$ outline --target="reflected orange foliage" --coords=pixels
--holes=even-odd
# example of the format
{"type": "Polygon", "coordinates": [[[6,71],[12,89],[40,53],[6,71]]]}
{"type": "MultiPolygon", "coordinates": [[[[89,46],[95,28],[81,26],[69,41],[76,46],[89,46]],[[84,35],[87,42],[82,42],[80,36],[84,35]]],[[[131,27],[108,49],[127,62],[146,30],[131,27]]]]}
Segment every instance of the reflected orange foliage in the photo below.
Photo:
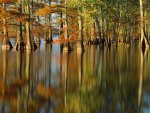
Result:
{"type": "Polygon", "coordinates": [[[5,95],[10,95],[17,94],[17,90],[20,86],[21,87],[27,83],[27,80],[23,79],[17,79],[15,82],[8,85],[6,83],[5,84],[3,80],[0,81],[0,94],[5,93],[5,95]]]}
{"type": "Polygon", "coordinates": [[[5,81],[0,80],[0,91],[4,90],[5,87],[4,82],[5,81]]]}
{"type": "Polygon", "coordinates": [[[56,95],[56,91],[53,87],[49,87],[47,88],[42,84],[40,84],[38,85],[36,90],[39,95],[47,99],[51,97],[54,97],[55,93],[56,95]]]}

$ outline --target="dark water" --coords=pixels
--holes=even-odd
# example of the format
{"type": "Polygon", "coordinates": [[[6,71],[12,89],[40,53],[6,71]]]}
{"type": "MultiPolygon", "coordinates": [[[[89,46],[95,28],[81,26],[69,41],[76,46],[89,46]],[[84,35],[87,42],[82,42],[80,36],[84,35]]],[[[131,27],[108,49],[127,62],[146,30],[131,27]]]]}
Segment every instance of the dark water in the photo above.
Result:
{"type": "Polygon", "coordinates": [[[113,47],[109,49],[110,48],[101,48],[98,46],[85,46],[85,53],[77,52],[75,48],[71,53],[60,53],[60,46],[57,44],[52,45],[48,44],[49,45],[42,44],[36,51],[32,52],[17,52],[13,50],[9,52],[7,52],[0,50],[0,113],[150,113],[150,62],[149,51],[142,54],[141,50],[137,47],[126,47],[120,46],[117,48],[113,47]]]}

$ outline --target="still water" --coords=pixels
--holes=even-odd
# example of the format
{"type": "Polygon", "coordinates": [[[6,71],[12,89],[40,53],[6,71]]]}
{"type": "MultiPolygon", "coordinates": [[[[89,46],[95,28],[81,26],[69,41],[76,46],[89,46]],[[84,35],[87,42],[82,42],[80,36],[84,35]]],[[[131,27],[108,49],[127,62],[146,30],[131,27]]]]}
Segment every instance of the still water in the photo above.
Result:
{"type": "Polygon", "coordinates": [[[140,49],[136,46],[128,47],[119,46],[118,48],[114,47],[108,48],[102,48],[98,46],[91,46],[85,45],[85,52],[77,52],[75,48],[71,53],[60,52],[60,44],[54,44],[52,45],[48,44],[41,44],[37,50],[33,52],[17,52],[13,50],[9,52],[7,52],[0,50],[0,113],[150,113],[150,61],[149,52],[142,53],[140,49]]]}

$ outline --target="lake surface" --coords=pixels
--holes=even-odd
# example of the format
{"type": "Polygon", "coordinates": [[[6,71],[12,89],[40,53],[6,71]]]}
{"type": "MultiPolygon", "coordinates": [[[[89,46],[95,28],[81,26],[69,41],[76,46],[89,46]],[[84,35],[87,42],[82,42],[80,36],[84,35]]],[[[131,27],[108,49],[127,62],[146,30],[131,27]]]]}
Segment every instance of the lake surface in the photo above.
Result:
{"type": "Polygon", "coordinates": [[[37,50],[33,52],[17,52],[13,50],[7,52],[0,50],[0,113],[150,113],[150,60],[149,51],[143,54],[139,48],[135,46],[127,47],[122,46],[107,48],[108,47],[102,48],[98,46],[93,46],[85,45],[85,51],[81,53],[76,51],[76,49],[69,53],[65,52],[60,53],[60,44],[54,44],[52,45],[48,44],[41,44],[37,50]]]}

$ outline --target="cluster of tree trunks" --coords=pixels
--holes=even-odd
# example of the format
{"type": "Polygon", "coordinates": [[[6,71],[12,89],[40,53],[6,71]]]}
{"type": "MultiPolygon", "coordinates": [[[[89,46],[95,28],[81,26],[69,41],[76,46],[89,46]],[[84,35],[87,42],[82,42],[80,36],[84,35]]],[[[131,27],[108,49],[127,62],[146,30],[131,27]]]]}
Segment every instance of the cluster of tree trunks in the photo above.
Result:
{"type": "MultiPolygon", "coordinates": [[[[111,46],[112,44],[116,45],[121,42],[128,45],[134,42],[134,39],[131,32],[135,32],[131,29],[131,22],[129,16],[130,16],[129,11],[130,6],[128,4],[129,0],[126,0],[126,24],[126,28],[121,28],[121,24],[120,20],[122,16],[121,11],[121,9],[122,5],[120,0],[118,0],[117,3],[117,15],[118,21],[116,25],[112,28],[111,24],[112,24],[110,19],[108,18],[104,18],[103,13],[103,7],[101,6],[100,5],[101,9],[100,11],[102,16],[99,16],[95,14],[92,18],[92,22],[89,27],[85,27],[87,23],[86,19],[84,18],[83,13],[84,9],[82,5],[78,6],[76,9],[77,15],[76,17],[78,21],[76,21],[78,24],[78,35],[77,50],[80,51],[84,50],[84,41],[86,40],[87,44],[98,44],[111,46]]],[[[25,22],[18,22],[17,25],[18,26],[17,31],[17,35],[15,49],[18,50],[35,50],[40,42],[40,34],[36,33],[36,44],[34,40],[35,34],[34,36],[32,32],[33,26],[32,18],[34,13],[34,0],[30,1],[31,0],[23,0],[19,5],[19,12],[22,13],[28,14],[28,17],[26,17],[25,22]],[[25,31],[25,35],[23,35],[24,33],[25,31]],[[24,27],[24,32],[23,30],[24,27]]],[[[70,31],[71,26],[70,13],[71,12],[68,6],[66,6],[63,11],[59,11],[60,17],[62,19],[65,21],[60,23],[60,29],[59,35],[63,35],[66,40],[68,40],[71,38],[70,31]],[[64,29],[63,32],[61,29],[64,29]]],[[[146,32],[146,28],[144,24],[147,24],[144,20],[143,1],[139,0],[140,18],[140,46],[143,48],[148,48],[149,46],[148,36],[148,32],[146,32]]],[[[44,33],[43,37],[45,43],[49,43],[53,42],[52,35],[53,35],[52,28],[52,17],[51,13],[45,16],[45,21],[49,20],[48,21],[48,31],[44,33]]],[[[7,19],[5,17],[3,20],[3,37],[4,35],[3,41],[2,48],[7,50],[11,50],[12,46],[9,40],[8,35],[7,19]]],[[[62,49],[64,51],[71,51],[72,49],[69,41],[68,41],[63,44],[62,49]]],[[[109,4],[107,3],[106,9],[106,13],[110,13],[109,4]]],[[[47,2],[49,7],[51,6],[51,0],[45,1],[45,5],[47,2]]],[[[67,5],[67,0],[63,0],[59,3],[67,5]]],[[[39,23],[40,23],[40,18],[38,15],[36,18],[39,23]]],[[[4,2],[3,7],[5,9],[7,9],[6,5],[4,2]]],[[[97,11],[99,6],[94,6],[94,7],[97,11]]],[[[39,1],[41,0],[37,0],[37,4],[39,1]]],[[[82,0],[78,1],[82,3],[82,0]]]]}

